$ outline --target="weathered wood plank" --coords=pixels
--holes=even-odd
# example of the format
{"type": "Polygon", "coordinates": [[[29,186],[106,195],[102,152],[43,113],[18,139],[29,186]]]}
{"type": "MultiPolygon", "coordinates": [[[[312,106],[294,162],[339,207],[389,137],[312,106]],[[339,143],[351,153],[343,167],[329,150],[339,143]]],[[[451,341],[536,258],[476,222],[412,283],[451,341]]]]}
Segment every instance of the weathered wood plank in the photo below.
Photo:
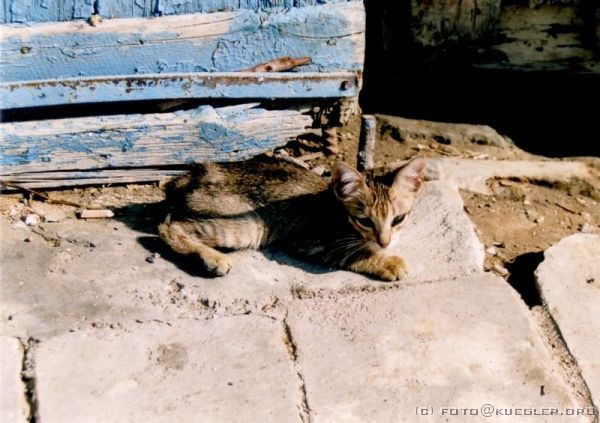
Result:
{"type": "Polygon", "coordinates": [[[94,0],[0,0],[0,23],[50,22],[59,21],[65,21],[77,19],[87,19],[94,11],[94,0]]]}
{"type": "Polygon", "coordinates": [[[185,73],[86,78],[0,83],[0,104],[4,109],[67,104],[118,101],[127,101],[178,98],[336,98],[358,96],[362,77],[359,73],[345,72],[323,73],[268,73],[236,72],[234,73],[185,73]]]}
{"type": "Polygon", "coordinates": [[[497,23],[500,10],[501,0],[469,0],[459,1],[437,0],[424,1],[412,0],[410,4],[411,11],[410,16],[410,26],[413,41],[423,47],[436,47],[448,43],[462,42],[476,39],[491,32],[497,23]]]}
{"type": "Polygon", "coordinates": [[[365,14],[362,2],[345,3],[289,9],[278,8],[260,12],[245,10],[238,11],[163,17],[152,19],[109,19],[95,26],[82,22],[66,22],[51,24],[35,24],[27,26],[2,26],[0,73],[4,82],[25,81],[58,78],[186,72],[230,72],[248,68],[283,56],[298,57],[311,56],[312,63],[302,68],[302,72],[361,71],[363,66],[364,52],[365,14]]]}
{"type": "Polygon", "coordinates": [[[10,181],[14,175],[23,173],[74,170],[177,165],[195,162],[241,160],[283,145],[296,136],[309,132],[313,119],[302,110],[269,110],[239,106],[215,109],[209,106],[203,106],[194,110],[174,113],[139,115],[125,115],[8,123],[0,124],[0,175],[10,181]]]}
{"type": "Polygon", "coordinates": [[[503,6],[498,27],[498,36],[491,45],[478,48],[473,54],[474,67],[499,70],[538,71],[562,71],[582,73],[600,73],[600,62],[594,52],[600,45],[593,46],[583,35],[586,30],[584,18],[579,12],[578,6],[570,5],[545,5],[535,8],[511,4],[503,6]]]}
{"type": "MultiPolygon", "coordinates": [[[[123,18],[146,17],[191,13],[207,13],[221,11],[230,11],[242,9],[258,10],[275,7],[301,7],[314,5],[347,2],[357,0],[96,0],[97,11],[103,18],[123,18]]],[[[68,21],[79,19],[87,19],[94,11],[94,0],[0,0],[0,23],[22,22],[21,23],[68,21]]]]}
{"type": "MultiPolygon", "coordinates": [[[[97,0],[97,11],[99,15],[106,19],[119,18],[151,17],[156,15],[156,0],[97,0]]],[[[69,19],[60,19],[64,21],[69,19]]]]}
{"type": "MultiPolygon", "coordinates": [[[[127,169],[116,169],[62,172],[46,172],[28,173],[0,176],[0,180],[7,180],[21,187],[30,189],[41,188],[56,188],[72,186],[117,184],[158,182],[165,181],[185,173],[186,169],[144,168],[146,169],[129,168],[127,169]]],[[[11,191],[16,190],[13,188],[0,186],[0,191],[11,191]]]]}

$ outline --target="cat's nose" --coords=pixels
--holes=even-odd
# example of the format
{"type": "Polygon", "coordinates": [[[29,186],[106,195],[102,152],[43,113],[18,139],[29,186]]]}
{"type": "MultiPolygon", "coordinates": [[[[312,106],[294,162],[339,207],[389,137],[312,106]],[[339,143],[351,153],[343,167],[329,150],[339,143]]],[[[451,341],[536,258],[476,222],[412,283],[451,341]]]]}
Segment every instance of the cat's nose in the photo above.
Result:
{"type": "Polygon", "coordinates": [[[384,234],[379,234],[378,239],[377,238],[378,243],[381,247],[385,248],[390,244],[391,240],[391,239],[390,235],[384,234]]]}

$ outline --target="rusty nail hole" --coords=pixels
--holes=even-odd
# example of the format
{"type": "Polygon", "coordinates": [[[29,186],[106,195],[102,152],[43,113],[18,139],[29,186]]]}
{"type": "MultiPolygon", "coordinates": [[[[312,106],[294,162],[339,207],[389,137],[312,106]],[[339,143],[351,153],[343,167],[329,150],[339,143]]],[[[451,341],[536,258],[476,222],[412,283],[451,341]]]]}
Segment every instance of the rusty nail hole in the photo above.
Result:
{"type": "Polygon", "coordinates": [[[342,90],[348,90],[351,86],[351,85],[350,81],[344,80],[346,81],[342,81],[340,88],[342,90]]]}
{"type": "Polygon", "coordinates": [[[26,54],[30,53],[31,49],[31,47],[26,46],[22,46],[24,47],[21,47],[20,51],[22,54],[26,54]]]}

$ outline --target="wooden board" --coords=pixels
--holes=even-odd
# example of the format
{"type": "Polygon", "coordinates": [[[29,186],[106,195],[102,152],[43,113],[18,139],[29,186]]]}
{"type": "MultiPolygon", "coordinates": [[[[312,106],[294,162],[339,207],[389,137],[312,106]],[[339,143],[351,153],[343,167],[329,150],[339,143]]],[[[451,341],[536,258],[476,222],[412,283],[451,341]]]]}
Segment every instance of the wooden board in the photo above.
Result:
{"type": "Polygon", "coordinates": [[[50,22],[78,19],[87,19],[94,11],[94,0],[0,0],[0,23],[50,22]]]}
{"type": "MultiPolygon", "coordinates": [[[[410,27],[413,41],[422,47],[437,47],[449,43],[464,42],[475,40],[484,35],[489,35],[494,29],[497,23],[500,12],[501,0],[467,0],[459,1],[437,0],[410,2],[410,27]]],[[[386,7],[395,8],[405,7],[392,3],[386,7]]]]}
{"type": "Polygon", "coordinates": [[[304,109],[268,110],[250,104],[213,109],[210,105],[183,112],[141,115],[124,115],[9,123],[0,124],[0,178],[8,180],[37,172],[68,171],[130,167],[144,167],[188,164],[193,162],[242,160],[286,144],[290,139],[311,131],[312,117],[306,114],[304,109]]]}
{"type": "Polygon", "coordinates": [[[273,7],[301,7],[320,4],[345,2],[350,0],[188,0],[0,0],[0,23],[11,23],[69,21],[79,19],[87,19],[95,12],[106,18],[122,18],[145,17],[190,13],[206,13],[220,11],[230,11],[242,9],[258,10],[273,7]]]}
{"type": "Polygon", "coordinates": [[[361,82],[361,73],[344,72],[322,73],[253,73],[237,72],[235,73],[184,73],[139,75],[108,77],[76,78],[8,83],[0,83],[0,103],[4,109],[67,104],[183,98],[337,98],[358,96],[361,82]]]}
{"type": "MultiPolygon", "coordinates": [[[[166,181],[183,174],[188,170],[182,169],[148,168],[129,168],[127,169],[115,169],[80,171],[67,171],[63,172],[59,171],[28,173],[0,176],[0,180],[8,180],[18,186],[31,189],[42,188],[46,189],[51,188],[59,188],[73,186],[98,185],[124,184],[133,183],[146,183],[166,181]]],[[[13,187],[0,187],[0,191],[15,191],[13,187]]]]}
{"type": "Polygon", "coordinates": [[[257,12],[250,10],[162,17],[149,20],[139,18],[106,20],[95,27],[83,22],[68,22],[22,26],[2,26],[0,73],[4,82],[9,82],[101,76],[195,72],[234,72],[284,56],[312,58],[312,64],[296,69],[301,72],[362,71],[364,55],[365,16],[362,1],[337,4],[288,9],[273,9],[257,12]]]}
{"type": "Polygon", "coordinates": [[[600,47],[597,40],[594,47],[594,41],[585,37],[586,22],[579,12],[579,7],[574,5],[545,5],[535,8],[517,5],[507,5],[502,8],[499,24],[497,29],[498,35],[491,44],[479,47],[472,55],[474,66],[480,68],[498,70],[533,71],[561,71],[579,73],[600,73],[600,63],[594,50],[600,47]]]}

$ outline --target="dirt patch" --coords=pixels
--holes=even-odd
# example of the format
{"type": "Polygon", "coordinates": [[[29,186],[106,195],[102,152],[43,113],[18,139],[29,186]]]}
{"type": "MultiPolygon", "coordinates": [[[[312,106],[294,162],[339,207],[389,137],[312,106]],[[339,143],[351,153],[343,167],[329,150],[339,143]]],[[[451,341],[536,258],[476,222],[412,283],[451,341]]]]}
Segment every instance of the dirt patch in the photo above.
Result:
{"type": "Polygon", "coordinates": [[[587,181],[574,180],[570,183],[550,184],[538,182],[500,179],[488,182],[493,195],[482,195],[465,191],[461,192],[465,205],[465,209],[478,229],[482,241],[486,247],[486,255],[485,268],[504,275],[504,269],[520,257],[529,253],[541,252],[564,237],[577,232],[597,231],[600,224],[600,203],[597,199],[598,187],[587,181]]]}

